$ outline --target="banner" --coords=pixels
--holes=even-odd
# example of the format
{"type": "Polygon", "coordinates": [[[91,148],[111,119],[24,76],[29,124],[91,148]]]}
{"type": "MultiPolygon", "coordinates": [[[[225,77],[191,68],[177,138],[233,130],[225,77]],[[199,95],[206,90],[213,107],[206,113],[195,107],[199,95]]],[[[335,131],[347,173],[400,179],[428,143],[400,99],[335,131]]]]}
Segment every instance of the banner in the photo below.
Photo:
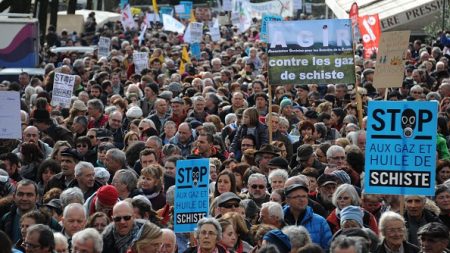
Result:
{"type": "Polygon", "coordinates": [[[190,23],[190,43],[200,43],[202,39],[203,33],[203,24],[198,22],[192,22],[194,23],[190,23]]]}
{"type": "Polygon", "coordinates": [[[363,40],[364,52],[364,59],[368,59],[374,54],[378,53],[378,47],[381,30],[380,25],[378,14],[373,15],[369,15],[358,17],[358,25],[361,36],[363,40]]]}
{"type": "Polygon", "coordinates": [[[358,23],[359,9],[357,2],[354,2],[351,7],[349,13],[349,17],[351,20],[352,27],[353,33],[353,38],[356,42],[357,34],[358,26],[357,28],[358,23]]]}
{"type": "Polygon", "coordinates": [[[21,101],[20,97],[20,93],[15,91],[0,91],[0,121],[4,123],[0,125],[0,139],[22,139],[21,119],[20,106],[21,101]]]}
{"type": "Polygon", "coordinates": [[[282,21],[282,17],[278,15],[268,14],[264,14],[262,18],[261,24],[260,39],[261,41],[268,42],[267,25],[268,22],[271,21],[282,21]]]}
{"type": "Polygon", "coordinates": [[[142,70],[147,69],[148,69],[149,60],[148,57],[148,53],[146,52],[133,52],[133,62],[135,66],[135,73],[140,74],[142,70]]]}
{"type": "Polygon", "coordinates": [[[98,56],[101,57],[108,57],[110,52],[111,39],[110,38],[101,36],[99,39],[98,46],[98,56]]]}
{"type": "Polygon", "coordinates": [[[239,33],[243,33],[249,29],[252,23],[252,17],[250,12],[249,12],[251,4],[248,0],[233,0],[232,4],[233,6],[232,13],[231,17],[233,25],[237,26],[239,29],[239,33]]]}
{"type": "Polygon", "coordinates": [[[136,24],[131,13],[130,5],[128,4],[126,4],[124,8],[121,11],[121,20],[120,18],[123,27],[125,30],[128,29],[132,29],[136,27],[136,24]]]}
{"type": "Polygon", "coordinates": [[[52,97],[51,105],[54,106],[59,106],[62,108],[70,108],[72,95],[75,82],[75,77],[74,75],[70,75],[59,73],[55,73],[53,86],[52,97]]]}
{"type": "Polygon", "coordinates": [[[276,0],[278,1],[273,0],[275,1],[271,1],[260,3],[249,3],[248,7],[247,7],[250,13],[251,17],[254,17],[258,19],[261,19],[264,13],[271,13],[282,16],[283,18],[292,17],[293,17],[294,13],[293,4],[293,0],[276,0]]]}
{"type": "Polygon", "coordinates": [[[191,15],[191,13],[193,9],[193,2],[191,1],[180,1],[180,5],[184,6],[183,7],[183,11],[182,13],[178,13],[178,16],[182,19],[189,19],[191,15]]]}
{"type": "Polygon", "coordinates": [[[355,78],[351,30],[350,20],[346,19],[332,20],[312,20],[268,22],[268,66],[270,85],[303,84],[317,83],[317,84],[340,83],[355,83],[355,78]]]}
{"type": "Polygon", "coordinates": [[[381,34],[379,48],[377,56],[377,60],[374,77],[374,87],[379,88],[401,87],[402,85],[404,74],[404,69],[403,56],[408,47],[410,31],[394,31],[390,32],[385,32],[381,34]]]}
{"type": "Polygon", "coordinates": [[[176,32],[179,34],[183,34],[185,27],[183,24],[171,16],[166,14],[162,14],[163,22],[163,30],[168,31],[176,32]]]}
{"type": "Polygon", "coordinates": [[[208,216],[209,206],[209,159],[195,159],[193,160],[179,160],[176,164],[176,184],[174,210],[174,230],[176,233],[185,232],[192,232],[197,228],[197,224],[200,219],[208,216]]]}
{"type": "Polygon", "coordinates": [[[434,101],[430,102],[376,101],[370,101],[368,107],[368,116],[365,155],[365,170],[364,189],[367,194],[422,195],[434,196],[435,190],[436,150],[438,103],[434,101]]]}

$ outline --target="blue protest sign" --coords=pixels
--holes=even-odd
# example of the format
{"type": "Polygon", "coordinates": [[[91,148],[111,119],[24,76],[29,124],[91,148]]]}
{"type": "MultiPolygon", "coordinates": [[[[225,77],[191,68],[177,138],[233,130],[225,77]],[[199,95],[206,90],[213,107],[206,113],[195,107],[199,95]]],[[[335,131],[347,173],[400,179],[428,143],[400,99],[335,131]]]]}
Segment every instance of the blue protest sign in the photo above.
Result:
{"type": "Polygon", "coordinates": [[[183,5],[184,7],[184,11],[183,13],[179,13],[179,17],[182,19],[189,19],[191,15],[191,13],[193,6],[193,2],[191,1],[180,1],[180,5],[183,5]]]}
{"type": "Polygon", "coordinates": [[[261,24],[260,39],[265,42],[268,42],[268,36],[267,27],[267,23],[270,21],[282,21],[282,17],[280,15],[268,14],[264,13],[262,17],[261,24]]]}
{"type": "Polygon", "coordinates": [[[128,0],[120,0],[120,7],[123,8],[124,8],[125,5],[128,4],[128,0]]]}
{"type": "Polygon", "coordinates": [[[190,46],[190,51],[193,57],[195,57],[197,60],[201,58],[201,54],[200,43],[191,43],[190,46]]]}
{"type": "MultiPolygon", "coordinates": [[[[162,17],[162,14],[166,14],[172,16],[173,16],[173,11],[172,7],[168,6],[163,6],[159,8],[159,13],[161,16],[162,17]]],[[[160,19],[162,20],[162,18],[160,19]]]]}
{"type": "Polygon", "coordinates": [[[198,221],[202,218],[208,216],[209,206],[209,159],[196,159],[192,160],[179,160],[176,164],[176,185],[174,211],[174,232],[193,232],[197,226],[198,221]]]}
{"type": "Polygon", "coordinates": [[[418,195],[434,195],[436,158],[437,119],[438,103],[433,101],[426,102],[369,101],[365,156],[365,184],[364,189],[366,193],[373,194],[418,195]]]}

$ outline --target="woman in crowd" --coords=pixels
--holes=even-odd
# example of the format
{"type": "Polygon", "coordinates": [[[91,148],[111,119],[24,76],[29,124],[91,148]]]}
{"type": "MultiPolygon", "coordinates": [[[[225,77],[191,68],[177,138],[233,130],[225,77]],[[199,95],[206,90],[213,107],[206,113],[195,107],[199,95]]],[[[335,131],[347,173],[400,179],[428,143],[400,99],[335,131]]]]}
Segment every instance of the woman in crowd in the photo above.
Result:
{"type": "Polygon", "coordinates": [[[224,214],[221,218],[221,219],[225,219],[232,223],[237,235],[237,241],[233,250],[237,253],[247,253],[252,251],[253,247],[248,243],[252,240],[251,239],[249,235],[249,230],[246,224],[245,220],[242,215],[235,212],[231,212],[224,214]]]}
{"type": "Polygon", "coordinates": [[[165,194],[164,194],[162,182],[163,172],[163,168],[159,165],[153,164],[146,167],[141,170],[141,175],[138,180],[138,188],[142,193],[145,196],[151,201],[153,210],[158,210],[164,206],[166,202],[165,194]]]}
{"type": "Polygon", "coordinates": [[[188,248],[184,253],[229,253],[224,247],[219,244],[222,238],[222,229],[220,223],[214,218],[202,218],[197,224],[197,228],[195,232],[195,238],[197,241],[197,245],[193,247],[188,248]]]}
{"type": "Polygon", "coordinates": [[[126,133],[124,137],[124,146],[123,151],[126,152],[131,145],[136,142],[139,141],[139,134],[133,131],[130,131],[126,133]]]}
{"type": "Polygon", "coordinates": [[[156,253],[160,252],[160,249],[163,242],[163,233],[161,229],[156,225],[148,221],[146,221],[141,227],[138,232],[131,245],[127,253],[156,253]]]}
{"type": "Polygon", "coordinates": [[[231,253],[233,252],[234,253],[234,248],[237,242],[237,235],[236,231],[231,222],[225,219],[219,219],[219,222],[221,226],[222,230],[222,238],[220,242],[221,247],[222,246],[231,253]]]}
{"type": "MultiPolygon", "coordinates": [[[[327,218],[328,223],[330,226],[332,233],[335,233],[341,228],[340,225],[341,224],[339,216],[340,211],[344,208],[351,205],[356,206],[360,206],[361,202],[357,192],[354,186],[349,184],[341,184],[336,190],[333,194],[332,199],[332,204],[336,207],[330,214],[327,218]]],[[[363,225],[369,228],[376,233],[378,233],[378,228],[376,220],[374,216],[367,211],[363,210],[364,211],[363,220],[363,225]]]]}
{"type": "Polygon", "coordinates": [[[238,193],[236,187],[236,180],[234,175],[231,171],[227,170],[225,170],[218,174],[217,180],[215,186],[214,194],[214,198],[225,192],[232,192],[237,194],[238,193]]]}
{"type": "Polygon", "coordinates": [[[93,228],[95,229],[101,234],[105,228],[111,221],[109,217],[105,213],[101,212],[96,212],[89,217],[86,224],[86,228],[93,228]]]}
{"type": "Polygon", "coordinates": [[[69,142],[65,141],[57,141],[54,146],[53,149],[52,154],[51,152],[50,158],[51,158],[59,162],[61,162],[61,158],[60,156],[61,152],[69,148],[73,148],[72,147],[69,142]]]}
{"type": "Polygon", "coordinates": [[[406,252],[411,253],[417,253],[420,251],[418,247],[406,241],[406,230],[405,221],[403,217],[399,214],[391,211],[385,211],[381,216],[379,224],[379,230],[381,238],[383,239],[374,253],[406,252]]]}
{"type": "Polygon", "coordinates": [[[51,177],[61,172],[61,168],[59,163],[55,160],[51,159],[46,159],[48,160],[43,161],[40,165],[37,172],[38,188],[41,196],[42,196],[47,186],[47,184],[51,177]]]}
{"type": "Polygon", "coordinates": [[[442,222],[448,227],[450,226],[450,188],[447,184],[442,184],[437,186],[435,194],[435,202],[438,207],[439,207],[440,211],[439,217],[442,222]]]}
{"type": "Polygon", "coordinates": [[[443,184],[444,182],[450,178],[450,161],[448,160],[438,160],[438,164],[436,170],[436,184],[443,184]]]}

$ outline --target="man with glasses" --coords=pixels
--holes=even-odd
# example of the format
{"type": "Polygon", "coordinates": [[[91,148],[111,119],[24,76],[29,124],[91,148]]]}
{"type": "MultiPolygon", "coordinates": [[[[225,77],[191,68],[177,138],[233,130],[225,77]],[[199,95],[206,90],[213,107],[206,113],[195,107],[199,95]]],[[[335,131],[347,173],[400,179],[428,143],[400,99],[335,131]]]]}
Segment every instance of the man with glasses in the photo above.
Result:
{"type": "Polygon", "coordinates": [[[138,233],[136,232],[145,224],[141,221],[135,220],[133,216],[133,206],[128,202],[124,201],[120,201],[114,205],[112,216],[113,222],[106,227],[102,235],[104,244],[102,252],[115,253],[121,253],[126,252],[131,245],[133,241],[136,237],[138,233]]]}
{"type": "Polygon", "coordinates": [[[267,193],[267,180],[266,176],[260,173],[251,174],[248,180],[248,198],[254,200],[258,207],[261,208],[263,202],[264,203],[270,201],[270,194],[267,193]]]}
{"type": "Polygon", "coordinates": [[[326,220],[319,215],[314,213],[311,207],[308,206],[308,187],[304,184],[294,184],[285,188],[286,203],[289,205],[284,210],[284,220],[288,226],[289,225],[304,226],[308,231],[313,242],[319,245],[324,249],[329,249],[332,236],[330,228],[326,220]]]}
{"type": "Polygon", "coordinates": [[[177,248],[176,241],[176,236],[172,229],[163,228],[162,230],[163,234],[163,242],[162,244],[159,252],[162,253],[175,253],[177,248]]]}
{"type": "Polygon", "coordinates": [[[328,174],[334,172],[332,171],[343,169],[346,165],[346,156],[344,148],[340,146],[336,145],[332,145],[327,151],[326,153],[328,165],[324,172],[328,174]]]}
{"type": "Polygon", "coordinates": [[[431,222],[421,227],[418,232],[419,239],[421,251],[419,252],[426,253],[446,253],[450,252],[447,248],[449,241],[449,229],[444,225],[440,223],[436,222],[431,222]]]}
{"type": "Polygon", "coordinates": [[[219,208],[219,212],[218,216],[222,216],[229,212],[237,212],[240,205],[240,203],[241,199],[235,193],[231,192],[224,192],[218,197],[218,201],[217,204],[219,208]]]}
{"type": "Polygon", "coordinates": [[[55,246],[55,242],[53,233],[51,229],[46,225],[40,224],[36,224],[28,227],[26,236],[22,245],[24,248],[26,253],[53,253],[55,246]]]}
{"type": "Polygon", "coordinates": [[[113,143],[117,148],[122,149],[123,149],[124,145],[123,139],[124,139],[125,132],[123,128],[122,129],[123,114],[119,111],[115,111],[109,114],[108,122],[105,128],[111,132],[113,136],[113,143]]]}

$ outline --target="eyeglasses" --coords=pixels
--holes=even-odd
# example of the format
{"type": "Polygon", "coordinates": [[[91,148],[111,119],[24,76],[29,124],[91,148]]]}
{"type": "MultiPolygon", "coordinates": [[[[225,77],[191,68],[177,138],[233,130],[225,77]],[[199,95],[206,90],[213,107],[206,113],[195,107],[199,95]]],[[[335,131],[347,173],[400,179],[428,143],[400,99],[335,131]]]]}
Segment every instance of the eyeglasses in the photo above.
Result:
{"type": "Polygon", "coordinates": [[[84,147],[88,147],[88,145],[86,144],[79,144],[75,147],[79,148],[84,147]]]}
{"type": "Polygon", "coordinates": [[[211,236],[215,236],[218,234],[213,231],[208,231],[202,230],[201,232],[200,230],[200,234],[203,236],[207,236],[205,235],[211,236]]]}
{"type": "Polygon", "coordinates": [[[32,244],[27,242],[23,242],[22,245],[24,248],[36,249],[42,247],[38,244],[32,244]]]}
{"type": "Polygon", "coordinates": [[[403,228],[387,228],[386,231],[388,233],[399,233],[404,232],[405,229],[403,228]]]}
{"type": "Polygon", "coordinates": [[[251,185],[252,190],[253,189],[257,189],[257,188],[261,189],[261,190],[265,188],[265,186],[263,185],[258,185],[254,184],[256,185],[251,185]]]}
{"type": "Polygon", "coordinates": [[[223,204],[221,207],[229,209],[234,208],[238,208],[239,206],[239,204],[237,203],[226,203],[228,204],[223,204]]]}
{"type": "Polygon", "coordinates": [[[337,156],[335,157],[331,157],[331,159],[336,160],[344,160],[347,158],[344,156],[337,156]]]}
{"type": "Polygon", "coordinates": [[[133,217],[130,215],[126,215],[128,216],[117,216],[113,217],[113,221],[115,222],[119,222],[123,219],[124,221],[128,221],[133,217]]]}

